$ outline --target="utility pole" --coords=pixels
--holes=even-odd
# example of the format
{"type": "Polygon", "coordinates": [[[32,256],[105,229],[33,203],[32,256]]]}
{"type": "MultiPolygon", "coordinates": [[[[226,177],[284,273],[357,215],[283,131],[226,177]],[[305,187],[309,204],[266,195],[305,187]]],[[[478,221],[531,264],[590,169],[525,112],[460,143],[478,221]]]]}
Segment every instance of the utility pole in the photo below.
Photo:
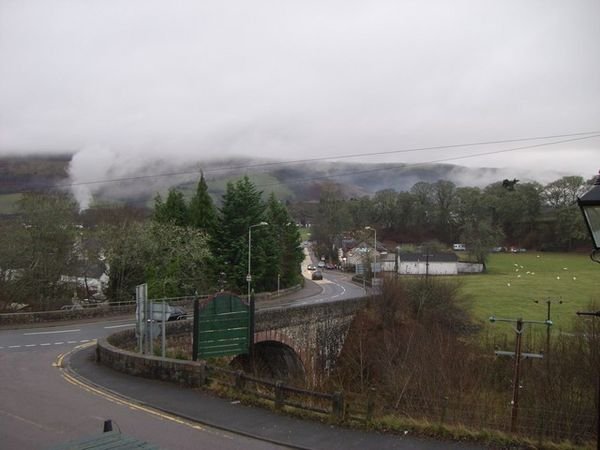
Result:
{"type": "Polygon", "coordinates": [[[518,416],[521,360],[525,358],[543,358],[543,355],[539,354],[522,352],[522,342],[523,326],[525,323],[536,324],[543,324],[547,326],[551,326],[552,322],[548,320],[542,321],[523,320],[522,318],[512,319],[497,318],[493,316],[489,318],[490,322],[503,322],[516,323],[515,334],[516,332],[515,348],[515,352],[503,351],[496,351],[495,354],[501,356],[510,356],[515,357],[513,373],[513,393],[511,405],[511,422],[510,431],[515,433],[516,429],[518,416]]]}
{"type": "Polygon", "coordinates": [[[523,321],[520,317],[516,323],[515,361],[514,362],[513,391],[513,397],[511,415],[511,432],[515,432],[517,421],[518,408],[519,400],[520,370],[521,356],[522,334],[523,321]]]}
{"type": "MultiPolygon", "coordinates": [[[[555,299],[547,298],[543,301],[547,304],[547,317],[546,322],[551,324],[551,307],[553,303],[563,304],[562,299],[555,299]]],[[[547,325],[546,334],[546,343],[545,354],[547,358],[547,364],[549,364],[550,346],[550,325],[547,325]]],[[[542,303],[537,300],[533,300],[534,303],[542,303]]]]}

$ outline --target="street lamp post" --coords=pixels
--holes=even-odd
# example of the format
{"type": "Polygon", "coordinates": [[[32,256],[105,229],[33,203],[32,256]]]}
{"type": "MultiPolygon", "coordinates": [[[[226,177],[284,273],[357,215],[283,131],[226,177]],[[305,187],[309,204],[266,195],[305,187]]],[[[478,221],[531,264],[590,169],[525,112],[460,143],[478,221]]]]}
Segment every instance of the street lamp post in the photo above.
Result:
{"type": "MultiPolygon", "coordinates": [[[[593,187],[586,193],[577,199],[578,206],[580,207],[594,247],[590,255],[593,262],[600,263],[599,255],[600,251],[600,173],[594,180],[593,187]]],[[[598,370],[597,395],[597,449],[600,450],[600,366],[598,370]]],[[[589,316],[600,317],[600,311],[590,312],[582,312],[578,311],[576,315],[585,315],[589,316]]]]}
{"type": "Polygon", "coordinates": [[[257,224],[250,225],[248,231],[248,271],[246,279],[248,287],[247,297],[248,301],[249,305],[251,301],[251,285],[252,281],[251,268],[251,252],[252,244],[251,246],[252,240],[252,228],[269,225],[264,221],[257,224]]]}
{"type": "Polygon", "coordinates": [[[373,250],[374,248],[373,268],[373,278],[377,278],[376,275],[376,269],[377,249],[377,242],[376,235],[377,237],[376,229],[370,226],[366,226],[364,230],[370,230],[374,231],[374,243],[373,250]]]}
{"type": "Polygon", "coordinates": [[[594,247],[591,254],[591,259],[600,264],[600,259],[597,258],[600,251],[600,174],[595,178],[593,187],[586,193],[577,199],[577,202],[581,210],[594,247]]]}

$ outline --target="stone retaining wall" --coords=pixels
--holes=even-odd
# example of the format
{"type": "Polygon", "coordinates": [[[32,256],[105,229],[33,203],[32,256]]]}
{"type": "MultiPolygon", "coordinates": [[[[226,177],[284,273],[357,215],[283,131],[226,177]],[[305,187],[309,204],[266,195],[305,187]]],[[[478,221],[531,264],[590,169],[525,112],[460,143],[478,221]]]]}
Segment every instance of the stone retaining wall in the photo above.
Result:
{"type": "MultiPolygon", "coordinates": [[[[188,387],[200,387],[206,382],[206,363],[202,361],[189,361],[145,355],[117,348],[115,345],[136,339],[134,330],[125,330],[98,341],[96,351],[97,362],[118,371],[131,375],[171,382],[175,382],[188,387]]],[[[186,320],[181,323],[175,323],[167,325],[167,335],[176,335],[188,332],[190,327],[186,320]]]]}

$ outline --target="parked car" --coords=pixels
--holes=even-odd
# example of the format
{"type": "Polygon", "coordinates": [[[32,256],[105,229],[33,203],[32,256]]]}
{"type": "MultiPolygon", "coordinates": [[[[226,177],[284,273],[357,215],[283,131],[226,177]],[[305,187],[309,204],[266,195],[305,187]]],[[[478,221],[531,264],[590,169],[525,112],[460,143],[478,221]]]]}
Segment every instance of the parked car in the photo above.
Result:
{"type": "Polygon", "coordinates": [[[453,250],[456,251],[466,251],[466,245],[462,243],[456,243],[454,244],[453,245],[453,250]]]}
{"type": "Polygon", "coordinates": [[[322,280],[323,278],[322,272],[318,270],[317,270],[312,273],[312,280],[322,280]]]}
{"type": "Polygon", "coordinates": [[[175,306],[176,307],[171,307],[171,310],[169,314],[168,321],[183,320],[187,319],[187,313],[183,308],[175,306]]]}
{"type": "Polygon", "coordinates": [[[317,266],[320,270],[321,269],[325,268],[325,263],[324,261],[320,261],[317,266]]]}
{"type": "Polygon", "coordinates": [[[334,264],[330,263],[326,263],[325,266],[326,269],[331,270],[335,269],[336,268],[334,264]]]}
{"type": "Polygon", "coordinates": [[[63,311],[69,311],[80,310],[84,309],[83,306],[82,306],[78,304],[73,304],[69,305],[63,305],[60,309],[63,311]]]}
{"type": "Polygon", "coordinates": [[[316,270],[316,268],[313,264],[309,264],[307,267],[307,270],[312,271],[316,270]]]}

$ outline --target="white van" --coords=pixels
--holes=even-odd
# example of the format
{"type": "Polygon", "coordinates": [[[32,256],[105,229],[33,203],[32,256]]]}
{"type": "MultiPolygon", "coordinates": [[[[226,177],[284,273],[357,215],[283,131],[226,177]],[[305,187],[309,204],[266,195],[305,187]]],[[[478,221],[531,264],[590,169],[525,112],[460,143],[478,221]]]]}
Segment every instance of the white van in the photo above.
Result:
{"type": "Polygon", "coordinates": [[[456,243],[454,244],[453,245],[453,250],[456,251],[466,251],[466,245],[461,243],[456,243]]]}

